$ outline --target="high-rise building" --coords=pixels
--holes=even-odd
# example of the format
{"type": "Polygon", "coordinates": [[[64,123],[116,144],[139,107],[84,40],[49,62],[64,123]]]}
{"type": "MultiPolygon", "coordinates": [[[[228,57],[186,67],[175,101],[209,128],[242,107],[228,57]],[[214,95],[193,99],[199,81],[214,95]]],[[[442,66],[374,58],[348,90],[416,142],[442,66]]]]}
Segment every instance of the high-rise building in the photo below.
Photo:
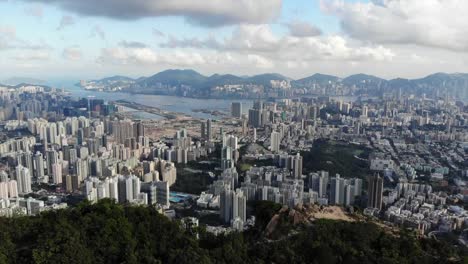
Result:
{"type": "Polygon", "coordinates": [[[249,109],[248,120],[249,125],[255,128],[263,127],[262,126],[262,110],[256,109],[249,109]]]}
{"type": "Polygon", "coordinates": [[[158,181],[160,182],[155,182],[157,190],[156,189],[157,197],[157,203],[165,207],[169,207],[170,203],[169,202],[170,192],[169,183],[165,181],[158,181]]]}
{"type": "Polygon", "coordinates": [[[112,131],[112,135],[113,135],[115,140],[119,143],[125,143],[126,139],[135,137],[134,132],[135,132],[134,127],[134,122],[130,120],[121,120],[119,121],[113,121],[111,124],[112,131]]]}
{"type": "Polygon", "coordinates": [[[17,163],[27,168],[31,171],[34,171],[34,167],[33,156],[31,152],[27,151],[28,152],[20,152],[17,156],[17,163]]]}
{"type": "Polygon", "coordinates": [[[47,168],[46,166],[47,171],[47,175],[51,176],[52,174],[52,165],[58,163],[59,159],[58,154],[55,150],[51,149],[46,151],[46,160],[47,168]]]}
{"type": "Polygon", "coordinates": [[[107,179],[105,181],[107,182],[109,191],[109,197],[110,199],[114,199],[117,202],[121,202],[119,201],[118,182],[118,177],[113,177],[109,178],[105,178],[107,179]]]}
{"type": "Polygon", "coordinates": [[[233,102],[231,106],[231,113],[232,117],[239,118],[243,117],[242,116],[242,104],[239,102],[233,102]]]}
{"type": "Polygon", "coordinates": [[[80,184],[83,180],[87,178],[89,174],[88,161],[86,160],[81,159],[77,159],[75,167],[75,173],[77,176],[78,184],[80,184]]]}
{"type": "Polygon", "coordinates": [[[148,196],[148,204],[151,205],[155,205],[157,202],[157,186],[156,182],[151,181],[149,182],[143,182],[141,185],[141,192],[146,193],[148,196]]]}
{"type": "Polygon", "coordinates": [[[263,110],[263,102],[258,100],[259,101],[255,101],[253,105],[253,109],[259,110],[263,110]]]}
{"type": "Polygon", "coordinates": [[[31,185],[31,177],[29,169],[26,168],[19,164],[16,168],[16,180],[18,185],[18,189],[19,193],[26,194],[32,192],[31,185]]]}
{"type": "Polygon", "coordinates": [[[311,189],[315,192],[317,192],[319,198],[323,198],[327,197],[327,190],[329,178],[328,174],[329,173],[324,171],[319,174],[318,173],[314,173],[309,176],[309,184],[311,189]]]}
{"type": "Polygon", "coordinates": [[[206,139],[207,135],[206,137],[206,126],[205,122],[201,122],[201,128],[200,126],[201,132],[200,136],[202,139],[206,139]]]}
{"type": "Polygon", "coordinates": [[[119,194],[118,196],[119,202],[130,202],[130,203],[137,199],[138,199],[140,191],[140,180],[137,176],[133,175],[128,175],[126,176],[119,176],[118,179],[118,190],[119,194]]]}
{"type": "Polygon", "coordinates": [[[292,159],[292,167],[293,177],[297,179],[303,178],[302,177],[303,163],[303,159],[298,152],[292,159]]]}
{"type": "Polygon", "coordinates": [[[220,216],[222,220],[226,223],[232,224],[234,220],[241,220],[243,224],[246,219],[246,204],[247,198],[241,189],[237,189],[235,192],[226,187],[220,194],[220,216]]]}
{"type": "Polygon", "coordinates": [[[233,191],[227,188],[226,188],[221,192],[220,197],[220,217],[223,221],[225,223],[230,223],[230,222],[233,218],[232,219],[233,203],[233,191]]]}
{"type": "Polygon", "coordinates": [[[212,140],[212,123],[211,119],[208,119],[207,122],[206,131],[207,129],[206,134],[207,140],[210,141],[212,140]]]}
{"type": "Polygon", "coordinates": [[[10,198],[13,198],[18,197],[18,185],[16,180],[12,180],[8,181],[8,194],[10,198]]]}
{"type": "Polygon", "coordinates": [[[376,208],[380,210],[382,209],[383,186],[383,178],[381,177],[377,174],[374,175],[369,177],[368,180],[368,207],[372,208],[376,208]]]}
{"type": "Polygon", "coordinates": [[[223,136],[223,145],[221,146],[225,147],[227,146],[234,150],[238,149],[238,138],[236,136],[232,135],[227,135],[229,136],[223,136]]]}
{"type": "Polygon", "coordinates": [[[234,166],[234,162],[232,156],[232,148],[228,146],[226,146],[222,148],[221,155],[221,166],[222,170],[233,167],[234,166]]]}
{"type": "Polygon", "coordinates": [[[364,117],[368,117],[368,106],[363,106],[362,111],[362,116],[364,117]]]}
{"type": "Polygon", "coordinates": [[[55,163],[51,165],[52,171],[52,183],[55,184],[62,184],[62,163],[58,162],[60,163],[55,163]]]}
{"type": "Polygon", "coordinates": [[[0,199],[7,199],[9,198],[8,189],[8,182],[0,182],[0,199]]]}
{"type": "Polygon", "coordinates": [[[273,131],[271,134],[270,143],[271,147],[271,151],[275,152],[279,152],[280,150],[280,145],[281,141],[280,137],[280,133],[276,131],[273,131]]]}
{"type": "Polygon", "coordinates": [[[233,207],[232,220],[236,220],[238,218],[244,222],[246,221],[246,205],[247,199],[242,190],[240,189],[236,189],[235,193],[233,195],[233,207]]]}
{"type": "Polygon", "coordinates": [[[144,125],[141,121],[137,121],[139,122],[134,123],[134,137],[136,138],[140,137],[144,137],[145,135],[145,129],[144,125]]]}
{"type": "Polygon", "coordinates": [[[38,179],[42,179],[44,176],[44,161],[42,153],[38,152],[34,155],[33,161],[34,163],[34,176],[36,180],[38,179]]]}
{"type": "Polygon", "coordinates": [[[329,200],[331,204],[341,205],[344,204],[345,196],[344,198],[345,179],[341,178],[340,175],[336,175],[336,177],[331,178],[330,183],[330,193],[329,200]]]}

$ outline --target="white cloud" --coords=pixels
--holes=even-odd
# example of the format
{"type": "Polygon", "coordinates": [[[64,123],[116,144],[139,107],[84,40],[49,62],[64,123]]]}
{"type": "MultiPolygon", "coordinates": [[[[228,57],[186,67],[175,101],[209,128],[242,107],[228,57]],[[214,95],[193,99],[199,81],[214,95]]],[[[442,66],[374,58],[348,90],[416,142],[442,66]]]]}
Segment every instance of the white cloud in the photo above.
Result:
{"type": "Polygon", "coordinates": [[[248,61],[253,64],[254,67],[266,69],[272,68],[274,67],[274,63],[270,60],[264,57],[254,54],[248,54],[247,57],[248,61]]]}
{"type": "Polygon", "coordinates": [[[187,0],[132,0],[134,1],[125,0],[27,0],[30,2],[38,2],[55,5],[65,10],[77,13],[83,15],[108,17],[116,19],[131,20],[147,17],[168,16],[181,16],[186,18],[190,23],[208,26],[219,26],[242,23],[262,23],[269,22],[277,18],[280,14],[282,6],[282,0],[211,0],[207,1],[187,0]]]}
{"type": "Polygon", "coordinates": [[[468,1],[464,0],[375,0],[368,3],[356,2],[346,2],[342,0],[321,0],[321,7],[325,12],[335,15],[340,19],[342,29],[353,38],[383,44],[393,43],[398,44],[411,44],[448,49],[456,51],[466,51],[468,47],[468,19],[466,19],[466,10],[468,10],[468,1]]]}
{"type": "Polygon", "coordinates": [[[101,54],[97,61],[103,64],[115,64],[144,66],[145,65],[166,65],[189,66],[194,66],[207,63],[204,57],[198,53],[190,52],[177,51],[166,53],[161,53],[149,48],[134,48],[116,47],[114,48],[106,48],[101,50],[101,54]]]}
{"type": "Polygon", "coordinates": [[[341,36],[309,36],[301,37],[289,35],[283,36],[278,36],[273,33],[269,25],[241,25],[234,30],[231,36],[221,40],[211,37],[205,39],[193,38],[178,39],[170,35],[168,42],[162,44],[161,47],[168,48],[183,48],[206,49],[217,50],[221,52],[226,51],[234,52],[244,54],[254,54],[266,58],[271,61],[279,60],[296,61],[325,60],[363,60],[378,61],[391,60],[395,55],[393,51],[381,45],[367,45],[359,42],[354,44],[348,39],[341,36]]]}

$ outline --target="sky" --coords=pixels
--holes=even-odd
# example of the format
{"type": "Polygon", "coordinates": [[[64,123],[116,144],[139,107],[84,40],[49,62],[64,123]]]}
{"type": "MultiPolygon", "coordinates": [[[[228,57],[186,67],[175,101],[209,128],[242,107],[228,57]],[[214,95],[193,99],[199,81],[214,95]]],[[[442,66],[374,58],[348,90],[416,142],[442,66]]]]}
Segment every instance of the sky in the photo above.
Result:
{"type": "Polygon", "coordinates": [[[351,74],[366,73],[390,79],[395,77],[416,78],[437,72],[468,72],[468,20],[465,13],[468,8],[468,1],[463,0],[259,0],[67,0],[0,0],[0,80],[16,76],[49,80],[70,80],[93,79],[117,75],[133,77],[149,76],[166,69],[193,69],[205,75],[229,73],[243,75],[275,72],[297,79],[317,73],[331,74],[343,77],[351,74]]]}

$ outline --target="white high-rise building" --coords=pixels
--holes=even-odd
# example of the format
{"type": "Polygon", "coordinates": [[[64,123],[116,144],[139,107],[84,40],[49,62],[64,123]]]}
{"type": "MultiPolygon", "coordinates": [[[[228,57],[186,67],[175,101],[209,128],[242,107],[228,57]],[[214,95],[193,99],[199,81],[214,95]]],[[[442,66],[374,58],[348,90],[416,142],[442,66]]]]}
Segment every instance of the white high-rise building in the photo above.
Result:
{"type": "Polygon", "coordinates": [[[8,183],[8,192],[9,198],[14,198],[18,197],[18,185],[16,180],[10,180],[8,183]]]}
{"type": "Polygon", "coordinates": [[[9,195],[8,190],[8,182],[0,182],[0,199],[8,199],[9,195]]]}
{"type": "Polygon", "coordinates": [[[20,165],[19,164],[16,168],[16,178],[18,185],[18,189],[19,193],[26,194],[32,192],[31,185],[31,177],[29,169],[26,168],[20,165]]]}
{"type": "Polygon", "coordinates": [[[271,147],[271,151],[275,152],[279,152],[280,148],[280,133],[276,132],[278,131],[273,131],[271,134],[271,139],[270,143],[271,147]]]}
{"type": "Polygon", "coordinates": [[[238,138],[236,136],[232,135],[226,135],[224,136],[223,137],[223,147],[229,147],[233,149],[233,150],[237,150],[238,148],[238,138]]]}
{"type": "Polygon", "coordinates": [[[134,201],[139,199],[140,191],[140,180],[137,176],[133,175],[130,175],[126,176],[119,176],[118,179],[118,198],[119,202],[134,202],[134,201]]]}
{"type": "Polygon", "coordinates": [[[118,182],[118,178],[117,177],[114,177],[110,178],[106,178],[105,182],[106,181],[107,182],[109,191],[108,191],[110,200],[111,199],[113,199],[117,202],[119,202],[118,182]]]}
{"type": "Polygon", "coordinates": [[[240,218],[244,223],[246,220],[246,204],[247,200],[242,190],[237,188],[233,196],[233,211],[232,220],[235,220],[236,218],[240,218]]]}
{"type": "Polygon", "coordinates": [[[232,224],[234,222],[239,222],[239,219],[243,224],[246,220],[246,206],[247,198],[241,189],[237,189],[235,192],[227,188],[220,194],[220,216],[222,220],[226,223],[232,224]]]}
{"type": "Polygon", "coordinates": [[[329,179],[328,176],[328,172],[324,172],[320,174],[316,173],[311,174],[309,178],[310,188],[315,192],[317,192],[319,198],[323,198],[327,197],[327,188],[329,179]]]}
{"type": "Polygon", "coordinates": [[[336,175],[336,177],[332,178],[330,182],[330,195],[329,200],[331,204],[340,205],[344,204],[344,197],[345,179],[341,178],[340,175],[336,175]]]}
{"type": "Polygon", "coordinates": [[[292,165],[293,177],[297,179],[298,179],[302,178],[303,164],[303,159],[298,152],[297,155],[293,156],[292,159],[292,165]]]}
{"type": "Polygon", "coordinates": [[[55,163],[51,165],[52,171],[52,183],[57,185],[62,184],[62,163],[58,162],[60,163],[55,163]]]}

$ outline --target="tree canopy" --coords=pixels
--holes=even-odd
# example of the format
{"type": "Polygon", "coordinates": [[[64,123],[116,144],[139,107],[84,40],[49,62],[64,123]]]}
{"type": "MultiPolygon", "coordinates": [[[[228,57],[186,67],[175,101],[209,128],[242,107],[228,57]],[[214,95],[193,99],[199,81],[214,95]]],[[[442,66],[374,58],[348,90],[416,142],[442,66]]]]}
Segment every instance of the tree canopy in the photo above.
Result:
{"type": "Polygon", "coordinates": [[[216,236],[208,232],[202,227],[197,230],[199,239],[192,232],[188,232],[176,221],[172,221],[160,214],[154,208],[119,205],[110,200],[102,200],[95,204],[83,203],[74,208],[46,212],[30,217],[0,218],[0,263],[433,263],[448,262],[457,256],[455,249],[434,240],[420,239],[409,233],[402,232],[400,236],[389,235],[381,228],[371,223],[351,223],[332,221],[318,221],[313,225],[297,229],[289,235],[274,241],[264,238],[261,233],[266,221],[280,207],[272,203],[260,203],[255,205],[255,211],[259,220],[257,227],[247,232],[216,236]]]}

